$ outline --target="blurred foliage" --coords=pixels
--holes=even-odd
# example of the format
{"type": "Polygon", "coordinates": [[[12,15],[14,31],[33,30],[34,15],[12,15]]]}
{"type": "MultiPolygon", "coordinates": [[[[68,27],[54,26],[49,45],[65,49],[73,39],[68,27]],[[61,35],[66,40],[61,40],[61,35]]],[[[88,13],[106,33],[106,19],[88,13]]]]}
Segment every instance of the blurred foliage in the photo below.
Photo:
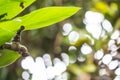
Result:
{"type": "MultiPolygon", "coordinates": [[[[76,61],[76,63],[72,64],[71,63],[67,70],[69,73],[69,80],[110,80],[111,78],[115,78],[114,77],[113,73],[110,77],[99,77],[98,72],[98,71],[100,68],[96,62],[98,62],[93,59],[93,54],[85,55],[81,54],[80,50],[79,52],[79,48],[83,45],[81,44],[85,43],[85,42],[89,44],[92,43],[85,37],[81,37],[79,41],[75,44],[74,45],[78,50],[74,51],[68,51],[69,46],[71,46],[72,45],[68,43],[67,37],[63,37],[62,32],[62,26],[67,22],[72,24],[75,31],[76,30],[82,32],[83,30],[84,34],[88,32],[84,32],[85,30],[85,26],[83,23],[83,19],[86,11],[90,10],[100,12],[111,22],[115,30],[120,28],[120,0],[38,0],[35,2],[29,7],[22,12],[19,16],[21,16],[35,9],[44,7],[53,6],[75,6],[82,7],[82,9],[80,12],[66,20],[60,22],[49,27],[44,28],[37,30],[27,31],[23,32],[22,37],[22,43],[24,43],[28,48],[32,56],[34,57],[43,55],[45,53],[51,53],[49,54],[53,57],[59,57],[61,52],[65,52],[69,54],[71,53],[75,53],[75,55],[70,55],[70,57],[75,58],[75,59],[80,56],[84,56],[86,59],[85,61],[81,62],[76,61]]],[[[21,80],[21,75],[22,69],[20,65],[20,60],[18,60],[18,61],[11,65],[5,68],[0,69],[0,80],[21,80]]],[[[94,53],[97,49],[102,48],[107,51],[106,46],[109,39],[105,40],[100,39],[98,42],[96,39],[96,45],[92,46],[94,50],[92,53],[94,53]]]]}

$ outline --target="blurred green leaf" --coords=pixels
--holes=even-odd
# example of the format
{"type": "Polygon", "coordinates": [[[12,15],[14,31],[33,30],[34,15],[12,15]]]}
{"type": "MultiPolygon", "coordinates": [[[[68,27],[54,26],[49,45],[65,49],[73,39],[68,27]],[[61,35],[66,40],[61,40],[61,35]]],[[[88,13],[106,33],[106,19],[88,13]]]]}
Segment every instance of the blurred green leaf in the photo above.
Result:
{"type": "Polygon", "coordinates": [[[5,29],[10,31],[15,32],[20,28],[21,24],[21,20],[17,18],[9,21],[1,22],[0,23],[0,29],[5,29]]]}
{"type": "Polygon", "coordinates": [[[15,61],[20,57],[20,56],[21,55],[16,52],[9,50],[7,50],[3,49],[5,50],[0,50],[0,68],[3,67],[7,66],[11,64],[15,61]]]}
{"type": "Polygon", "coordinates": [[[80,8],[78,7],[46,7],[48,8],[44,8],[31,12],[31,13],[26,15],[22,17],[21,16],[22,21],[22,25],[24,25],[26,29],[26,30],[30,30],[40,28],[45,27],[52,24],[56,23],[65,19],[71,16],[77,12],[80,8]]]}
{"type": "Polygon", "coordinates": [[[44,8],[37,10],[34,11],[29,14],[26,15],[22,17],[17,18],[13,20],[5,22],[1,22],[0,24],[0,28],[3,28],[8,29],[12,31],[18,30],[22,24],[23,25],[25,26],[25,30],[29,30],[36,29],[48,26],[54,24],[67,18],[71,16],[77,12],[80,8],[76,7],[46,7],[48,8],[44,8]]]}
{"type": "Polygon", "coordinates": [[[34,2],[36,0],[0,0],[0,20],[9,19],[13,18],[14,17],[20,13],[22,11],[28,6],[34,2]],[[23,9],[23,7],[24,7],[24,8],[23,9]]]}
{"type": "Polygon", "coordinates": [[[0,45],[4,44],[4,43],[9,41],[12,37],[14,34],[14,33],[8,30],[2,29],[0,29],[0,45]]]}

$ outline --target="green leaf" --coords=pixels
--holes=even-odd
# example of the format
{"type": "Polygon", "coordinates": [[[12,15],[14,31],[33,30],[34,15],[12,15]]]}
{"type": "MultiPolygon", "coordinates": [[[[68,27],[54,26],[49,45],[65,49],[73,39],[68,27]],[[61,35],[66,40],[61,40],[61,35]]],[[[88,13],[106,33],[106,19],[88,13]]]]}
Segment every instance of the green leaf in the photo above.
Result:
{"type": "Polygon", "coordinates": [[[0,24],[0,28],[8,29],[12,31],[15,31],[19,29],[21,25],[24,25],[25,26],[25,30],[29,30],[41,28],[46,27],[50,25],[54,24],[67,18],[71,16],[77,12],[77,10],[78,12],[80,8],[78,7],[46,7],[48,8],[44,8],[37,10],[33,11],[30,13],[22,17],[19,17],[13,20],[5,22],[1,22],[0,24]]]}
{"type": "Polygon", "coordinates": [[[15,33],[12,32],[8,30],[2,29],[0,29],[0,45],[4,44],[4,43],[9,41],[15,33]]]}
{"type": "Polygon", "coordinates": [[[0,46],[4,44],[6,42],[10,41],[15,34],[18,29],[20,28],[20,24],[21,24],[19,20],[12,20],[10,21],[1,22],[0,25],[0,46]]]}
{"type": "Polygon", "coordinates": [[[20,13],[22,11],[28,6],[34,2],[36,0],[0,0],[0,20],[9,19],[13,18],[14,17],[20,13]],[[23,9],[23,7],[24,7],[24,8],[23,9]]]}
{"type": "Polygon", "coordinates": [[[11,64],[17,60],[20,56],[21,55],[16,52],[9,50],[0,50],[0,68],[3,67],[7,66],[11,64]]]}
{"type": "Polygon", "coordinates": [[[21,24],[21,20],[17,18],[9,21],[1,22],[0,23],[0,29],[4,29],[14,32],[18,30],[20,28],[21,24]]]}
{"type": "Polygon", "coordinates": [[[24,25],[26,30],[30,30],[40,28],[45,27],[49,25],[51,25],[58,22],[63,20],[71,16],[77,12],[80,8],[78,7],[46,7],[48,8],[44,8],[37,10],[34,11],[29,14],[25,15],[26,16],[21,17],[22,23],[22,25],[24,25]]]}
{"type": "MultiPolygon", "coordinates": [[[[8,30],[12,32],[16,32],[20,27],[22,25],[26,26],[25,27],[25,30],[29,30],[36,29],[48,26],[49,25],[51,25],[58,22],[63,20],[71,16],[77,12],[80,8],[78,7],[46,7],[48,8],[44,8],[37,10],[36,10],[22,17],[19,17],[9,21],[1,22],[0,25],[0,29],[3,29],[8,30]]],[[[3,31],[0,32],[6,35],[2,36],[0,34],[0,39],[1,39],[6,36],[5,40],[2,40],[0,43],[0,45],[4,43],[5,41],[9,41],[10,39],[11,38],[12,38],[9,33],[9,32],[6,33],[3,31]],[[7,39],[7,35],[9,37],[9,39],[7,39]]]]}

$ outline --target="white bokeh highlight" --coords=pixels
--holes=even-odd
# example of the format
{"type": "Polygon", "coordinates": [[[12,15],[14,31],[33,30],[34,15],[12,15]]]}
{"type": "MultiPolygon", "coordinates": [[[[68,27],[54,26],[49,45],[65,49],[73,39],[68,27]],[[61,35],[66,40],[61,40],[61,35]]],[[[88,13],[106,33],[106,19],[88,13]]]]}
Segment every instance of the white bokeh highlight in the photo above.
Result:
{"type": "Polygon", "coordinates": [[[113,80],[120,80],[120,76],[116,76],[113,80]]]}
{"type": "Polygon", "coordinates": [[[78,32],[74,31],[70,32],[70,34],[68,36],[69,42],[72,44],[76,43],[78,41],[79,37],[79,36],[78,32]]]}
{"type": "Polygon", "coordinates": [[[46,54],[43,55],[44,62],[46,66],[46,67],[51,66],[52,66],[52,63],[50,55],[46,53],[46,54]]]}
{"type": "Polygon", "coordinates": [[[48,79],[53,79],[55,76],[55,70],[53,66],[50,66],[46,68],[46,71],[48,79]]]}
{"type": "Polygon", "coordinates": [[[93,37],[94,38],[98,40],[101,36],[102,37],[106,38],[108,36],[104,36],[106,35],[105,31],[108,31],[106,32],[111,33],[113,30],[113,28],[110,22],[106,19],[104,17],[101,13],[98,12],[88,11],[85,13],[85,17],[83,21],[85,25],[86,29],[93,37]]]}
{"type": "Polygon", "coordinates": [[[120,76],[120,67],[115,70],[115,74],[120,76]]]}
{"type": "Polygon", "coordinates": [[[102,58],[102,62],[107,65],[108,64],[111,62],[112,58],[113,57],[109,54],[108,54],[104,55],[104,57],[102,58]]]}
{"type": "Polygon", "coordinates": [[[92,49],[88,44],[84,43],[81,48],[81,52],[85,55],[90,54],[92,51],[92,49]]]}
{"type": "Polygon", "coordinates": [[[102,76],[108,74],[106,70],[107,69],[100,69],[99,71],[99,75],[102,76]]]}
{"type": "Polygon", "coordinates": [[[69,51],[72,50],[76,50],[78,49],[74,46],[70,46],[68,49],[69,51]]]}
{"type": "Polygon", "coordinates": [[[101,35],[102,31],[102,28],[100,24],[86,24],[86,29],[89,33],[93,34],[92,35],[95,39],[99,39],[101,35]]]}
{"type": "Polygon", "coordinates": [[[104,53],[102,49],[100,51],[99,49],[96,53],[95,51],[94,58],[98,60],[99,60],[103,57],[104,53]]]}
{"type": "Polygon", "coordinates": [[[61,53],[61,57],[66,66],[68,66],[70,62],[69,60],[69,56],[65,53],[61,53]]]}
{"type": "Polygon", "coordinates": [[[120,44],[120,37],[118,37],[117,40],[117,44],[120,44]]]}
{"type": "Polygon", "coordinates": [[[30,76],[30,75],[27,71],[23,71],[22,74],[22,78],[25,80],[29,80],[30,76]]]}
{"type": "Polygon", "coordinates": [[[117,29],[113,34],[112,33],[111,39],[117,39],[119,37],[120,33],[117,29]]]}
{"type": "Polygon", "coordinates": [[[23,69],[27,69],[31,70],[35,67],[33,67],[34,61],[32,57],[28,56],[28,57],[25,58],[27,59],[23,59],[21,63],[21,65],[23,69]],[[30,68],[30,66],[31,66],[31,67],[30,68]]]}
{"type": "Polygon", "coordinates": [[[70,32],[72,29],[72,25],[69,23],[65,23],[63,26],[63,32],[62,32],[64,36],[67,36],[70,32]]]}
{"type": "Polygon", "coordinates": [[[108,45],[109,50],[113,44],[114,46],[115,44],[115,40],[109,40],[108,45]]]}
{"type": "Polygon", "coordinates": [[[28,73],[27,71],[22,73],[22,78],[25,80],[29,80],[29,77],[30,79],[31,80],[51,80],[56,78],[56,76],[60,76],[66,71],[67,67],[69,64],[69,56],[65,53],[61,53],[61,56],[62,60],[58,58],[54,58],[52,62],[50,55],[47,53],[42,56],[44,57],[36,57],[34,60],[33,58],[29,56],[30,57],[27,57],[21,61],[21,65],[23,69],[28,70],[28,73]],[[31,78],[30,78],[30,74],[32,74],[31,78]]]}
{"type": "Polygon", "coordinates": [[[104,19],[104,16],[100,13],[91,11],[87,11],[85,14],[84,24],[85,23],[86,24],[90,24],[88,23],[93,24],[97,24],[101,23],[104,19]]]}
{"type": "Polygon", "coordinates": [[[76,59],[80,62],[83,62],[87,59],[85,57],[81,56],[80,56],[76,59]]]}
{"type": "Polygon", "coordinates": [[[114,60],[112,61],[108,64],[108,68],[111,70],[113,70],[119,65],[119,61],[118,60],[114,60]]]}
{"type": "Polygon", "coordinates": [[[105,30],[109,33],[113,31],[113,28],[110,22],[106,19],[104,21],[103,19],[102,25],[105,30]]]}

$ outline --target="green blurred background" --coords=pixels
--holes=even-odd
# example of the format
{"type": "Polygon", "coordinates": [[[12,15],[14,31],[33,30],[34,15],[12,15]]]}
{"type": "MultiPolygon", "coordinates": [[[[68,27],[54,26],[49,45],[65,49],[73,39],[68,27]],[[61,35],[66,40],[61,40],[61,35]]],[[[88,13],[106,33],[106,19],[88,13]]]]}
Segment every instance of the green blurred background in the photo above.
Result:
{"type": "MultiPolygon", "coordinates": [[[[71,46],[71,45],[68,41],[66,36],[65,38],[62,34],[62,28],[65,23],[71,23],[74,29],[74,30],[86,32],[83,34],[87,34],[87,32],[85,30],[85,26],[83,23],[85,12],[90,10],[92,11],[96,11],[102,13],[106,19],[108,19],[112,24],[114,28],[115,29],[119,29],[120,23],[120,0],[36,0],[33,4],[26,9],[20,14],[17,16],[21,16],[26,14],[32,11],[33,10],[45,7],[56,6],[75,6],[83,8],[76,14],[68,19],[65,20],[58,23],[45,28],[29,31],[27,31],[23,32],[22,37],[22,44],[25,44],[33,57],[35,58],[35,57],[44,55],[44,53],[50,53],[50,54],[52,58],[56,57],[60,57],[60,53],[62,52],[71,53],[76,53],[75,55],[78,56],[79,56],[82,54],[78,51],[80,50],[72,51],[68,51],[69,46],[71,46]]],[[[69,74],[69,80],[103,80],[98,74],[98,70],[101,68],[95,63],[98,62],[93,59],[93,54],[89,54],[91,55],[82,55],[87,59],[83,62],[81,62],[77,61],[76,63],[69,65],[67,71],[69,74]],[[83,79],[80,79],[81,76],[83,76],[83,79]]],[[[23,69],[21,68],[20,61],[23,59],[21,58],[11,65],[7,67],[3,68],[0,69],[0,80],[22,80],[22,76],[21,76],[23,69]]],[[[83,37],[75,44],[73,45],[77,47],[77,49],[85,42],[89,44],[90,42],[86,39],[83,37]]],[[[105,80],[109,80],[114,78],[114,72],[110,72],[110,76],[104,79],[105,80]]],[[[105,51],[106,49],[106,47],[102,46],[97,46],[93,45],[92,47],[96,50],[97,48],[95,47],[100,47],[104,48],[105,51]]],[[[105,41],[98,40],[101,44],[106,43],[109,39],[105,42],[105,41]]],[[[71,55],[69,56],[74,57],[74,55],[71,55]]]]}

